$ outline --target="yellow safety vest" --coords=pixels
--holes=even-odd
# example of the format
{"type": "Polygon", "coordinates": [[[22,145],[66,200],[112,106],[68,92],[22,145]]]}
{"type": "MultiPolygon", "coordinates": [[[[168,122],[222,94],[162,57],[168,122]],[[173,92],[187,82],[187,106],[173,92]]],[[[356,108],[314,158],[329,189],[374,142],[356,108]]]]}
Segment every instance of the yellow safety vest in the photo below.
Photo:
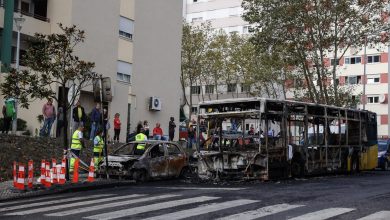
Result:
{"type": "MultiPolygon", "coordinates": [[[[137,142],[138,141],[143,141],[147,139],[146,135],[142,133],[138,133],[140,134],[137,134],[135,138],[137,142]]],[[[137,147],[138,150],[145,150],[145,145],[143,144],[138,144],[137,147]]]]}
{"type": "Polygon", "coordinates": [[[73,133],[72,138],[71,149],[80,150],[81,150],[82,146],[81,142],[79,138],[79,132],[80,132],[82,131],[77,130],[73,133]]]}
{"type": "Polygon", "coordinates": [[[98,137],[98,143],[99,144],[95,145],[94,146],[93,152],[96,153],[102,153],[104,145],[104,141],[103,140],[100,136],[96,136],[97,139],[98,137]]]}

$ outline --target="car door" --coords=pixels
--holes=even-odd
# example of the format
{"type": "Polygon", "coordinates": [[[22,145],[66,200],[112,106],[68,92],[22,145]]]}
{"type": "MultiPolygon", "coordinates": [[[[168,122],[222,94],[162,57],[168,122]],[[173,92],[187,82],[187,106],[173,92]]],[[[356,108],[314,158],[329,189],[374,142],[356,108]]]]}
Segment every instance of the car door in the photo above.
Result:
{"type": "Polygon", "coordinates": [[[174,144],[170,143],[168,144],[166,144],[168,154],[169,164],[169,175],[170,177],[174,177],[179,176],[182,169],[185,166],[186,162],[186,156],[184,152],[182,152],[178,146],[174,144]]]}
{"type": "Polygon", "coordinates": [[[151,148],[149,152],[150,159],[149,164],[149,173],[150,177],[155,178],[163,178],[168,176],[169,175],[168,166],[168,160],[165,147],[164,144],[157,144],[151,148]]]}

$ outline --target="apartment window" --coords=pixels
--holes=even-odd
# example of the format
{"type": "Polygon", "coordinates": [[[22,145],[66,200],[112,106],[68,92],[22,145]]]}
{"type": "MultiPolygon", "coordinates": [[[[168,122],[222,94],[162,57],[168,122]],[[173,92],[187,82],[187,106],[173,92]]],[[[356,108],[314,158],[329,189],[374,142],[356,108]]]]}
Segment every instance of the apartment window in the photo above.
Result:
{"type": "Polygon", "coordinates": [[[22,1],[21,4],[21,10],[22,14],[27,13],[27,15],[30,11],[30,4],[27,2],[22,1]]]}
{"type": "Polygon", "coordinates": [[[249,32],[249,30],[250,26],[243,26],[243,32],[244,34],[248,34],[249,32]]]}
{"type": "Polygon", "coordinates": [[[361,84],[361,76],[347,76],[345,81],[346,83],[347,84],[352,85],[357,84],[361,84]]]}
{"type": "Polygon", "coordinates": [[[191,93],[194,94],[200,94],[200,91],[201,87],[199,86],[191,86],[191,93]]]}
{"type": "Polygon", "coordinates": [[[133,64],[122,61],[118,61],[117,64],[117,81],[128,83],[131,83],[131,79],[132,65],[133,64]]]}
{"type": "Polygon", "coordinates": [[[201,21],[203,20],[203,17],[194,17],[196,18],[192,18],[192,22],[201,21]]]}
{"type": "Polygon", "coordinates": [[[380,75],[367,75],[367,84],[375,84],[380,83],[380,75]]]}
{"type": "Polygon", "coordinates": [[[331,59],[331,66],[334,66],[335,64],[336,63],[336,65],[340,65],[339,64],[340,59],[331,59]],[[336,61],[336,62],[335,62],[335,61],[336,61]]]}
{"type": "Polygon", "coordinates": [[[374,104],[375,103],[379,103],[379,95],[370,95],[372,96],[367,96],[367,103],[374,104]]]}
{"type": "Polygon", "coordinates": [[[228,84],[227,87],[227,92],[236,92],[237,84],[228,84]]]}
{"type": "Polygon", "coordinates": [[[380,61],[380,55],[374,55],[370,56],[367,56],[368,63],[379,63],[380,61]]]}
{"type": "Polygon", "coordinates": [[[132,20],[121,16],[120,18],[119,31],[119,35],[121,36],[129,39],[132,40],[134,28],[134,21],[132,20]]]}
{"type": "Polygon", "coordinates": [[[241,87],[241,92],[244,93],[250,92],[251,88],[251,86],[249,85],[242,84],[241,87]]]}
{"type": "Polygon", "coordinates": [[[191,112],[197,114],[197,112],[198,108],[196,107],[191,107],[191,112]]]}
{"type": "Polygon", "coordinates": [[[194,3],[198,2],[198,0],[193,0],[194,3]]]}
{"type": "Polygon", "coordinates": [[[206,85],[205,88],[205,93],[208,94],[213,94],[214,92],[214,85],[206,85]]]}
{"type": "Polygon", "coordinates": [[[361,57],[347,57],[349,58],[345,58],[345,64],[356,64],[361,63],[361,57]]]}

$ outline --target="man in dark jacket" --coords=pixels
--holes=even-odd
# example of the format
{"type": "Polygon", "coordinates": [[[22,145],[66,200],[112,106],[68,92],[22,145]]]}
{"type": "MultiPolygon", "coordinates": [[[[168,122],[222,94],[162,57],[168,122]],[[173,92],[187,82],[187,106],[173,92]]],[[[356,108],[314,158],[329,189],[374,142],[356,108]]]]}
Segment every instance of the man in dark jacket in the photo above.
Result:
{"type": "Polygon", "coordinates": [[[100,104],[98,103],[96,103],[96,107],[92,110],[91,117],[91,125],[90,140],[93,140],[95,136],[96,132],[100,127],[102,120],[102,115],[100,109],[100,104]]]}
{"type": "Polygon", "coordinates": [[[173,141],[174,137],[175,130],[176,124],[174,122],[174,117],[170,117],[169,126],[169,140],[172,141],[173,141]]]}
{"type": "Polygon", "coordinates": [[[74,129],[74,131],[81,126],[85,126],[86,119],[86,115],[83,107],[81,106],[80,101],[78,101],[75,108],[73,108],[72,116],[74,121],[73,131],[74,129]]]}

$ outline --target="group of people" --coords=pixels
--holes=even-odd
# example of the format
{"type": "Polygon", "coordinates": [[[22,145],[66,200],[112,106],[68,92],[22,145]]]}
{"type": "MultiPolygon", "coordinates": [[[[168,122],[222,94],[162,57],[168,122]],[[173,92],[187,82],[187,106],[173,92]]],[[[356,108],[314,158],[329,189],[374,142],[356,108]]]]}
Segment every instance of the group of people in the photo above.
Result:
{"type": "Polygon", "coordinates": [[[150,134],[150,129],[149,124],[147,120],[143,121],[144,122],[140,121],[137,125],[136,130],[136,135],[140,134],[141,133],[145,135],[146,139],[153,138],[151,139],[158,140],[167,140],[172,141],[174,138],[176,125],[174,121],[174,117],[170,117],[169,125],[168,130],[169,130],[168,134],[168,138],[165,137],[160,123],[158,121],[152,131],[152,134],[150,134]]]}

